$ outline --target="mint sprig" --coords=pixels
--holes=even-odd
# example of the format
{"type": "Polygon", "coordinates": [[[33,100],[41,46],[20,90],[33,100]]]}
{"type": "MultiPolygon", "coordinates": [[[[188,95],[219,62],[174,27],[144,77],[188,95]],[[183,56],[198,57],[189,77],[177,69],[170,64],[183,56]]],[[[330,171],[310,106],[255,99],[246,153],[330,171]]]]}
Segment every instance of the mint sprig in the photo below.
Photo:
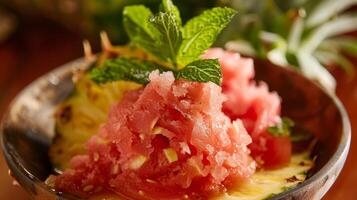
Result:
{"type": "Polygon", "coordinates": [[[294,121],[292,119],[285,117],[283,117],[281,123],[280,123],[275,126],[268,127],[267,131],[272,135],[278,137],[286,136],[290,136],[291,134],[291,130],[295,125],[294,121]]]}
{"type": "Polygon", "coordinates": [[[188,21],[183,28],[183,42],[181,45],[178,57],[178,61],[182,64],[186,64],[195,60],[207,49],[213,44],[216,39],[218,35],[228,24],[235,15],[236,11],[232,9],[228,8],[213,8],[213,9],[205,11],[200,15],[188,21]]]}
{"type": "Polygon", "coordinates": [[[153,14],[151,10],[141,5],[128,6],[124,8],[123,16],[125,29],[132,43],[158,59],[173,67],[171,68],[166,68],[156,63],[132,58],[120,58],[108,60],[99,68],[95,68],[90,74],[92,79],[98,83],[104,83],[112,81],[122,80],[133,81],[142,84],[147,84],[149,74],[153,71],[157,69],[161,71],[172,71],[177,79],[182,79],[199,82],[212,82],[220,85],[222,77],[220,66],[217,59],[212,59],[202,60],[199,58],[202,53],[211,46],[220,32],[230,21],[236,13],[233,9],[227,8],[215,8],[206,11],[202,14],[190,20],[182,28],[182,22],[180,16],[180,12],[171,0],[162,0],[158,14],[153,14]]]}
{"type": "MultiPolygon", "coordinates": [[[[144,61],[134,58],[127,58],[122,57],[114,59],[106,60],[103,65],[99,68],[94,68],[90,73],[91,79],[98,83],[104,83],[116,81],[121,80],[129,81],[133,81],[142,84],[147,84],[149,81],[149,75],[152,71],[157,70],[161,72],[170,71],[170,69],[149,61],[144,61]]],[[[217,59],[206,59],[204,60],[198,60],[193,62],[189,64],[184,68],[180,70],[173,70],[176,79],[183,79],[191,81],[200,82],[208,82],[210,81],[220,85],[222,77],[219,63],[217,59]]]]}
{"type": "Polygon", "coordinates": [[[144,6],[129,6],[124,9],[124,26],[132,42],[137,46],[156,57],[164,61],[169,62],[175,66],[179,65],[183,66],[198,59],[201,54],[213,44],[217,36],[236,14],[236,11],[230,8],[215,8],[207,10],[200,15],[191,19],[182,28],[182,23],[179,11],[174,5],[171,0],[163,0],[158,14],[150,16],[151,11],[141,8],[144,6]],[[138,16],[140,12],[144,12],[143,16],[138,16]],[[152,37],[147,37],[148,34],[152,37]],[[147,45],[149,43],[152,45],[147,45]]]}

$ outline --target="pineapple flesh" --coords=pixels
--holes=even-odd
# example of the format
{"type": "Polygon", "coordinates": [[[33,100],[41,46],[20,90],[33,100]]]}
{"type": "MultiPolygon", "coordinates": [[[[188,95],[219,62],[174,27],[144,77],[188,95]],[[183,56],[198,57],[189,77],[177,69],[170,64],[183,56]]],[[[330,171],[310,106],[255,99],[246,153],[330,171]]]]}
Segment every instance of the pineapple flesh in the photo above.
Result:
{"type": "MultiPolygon", "coordinates": [[[[97,133],[100,125],[106,121],[108,112],[111,105],[121,100],[125,92],[129,90],[134,90],[143,87],[139,84],[128,81],[119,81],[103,84],[97,84],[90,79],[89,75],[85,70],[76,75],[75,88],[71,95],[58,106],[55,118],[56,136],[50,148],[49,154],[52,164],[57,171],[61,171],[67,168],[72,157],[76,155],[84,154],[86,152],[85,145],[86,141],[93,135],[97,133]]],[[[103,62],[108,58],[121,56],[142,58],[149,59],[145,53],[135,48],[128,46],[124,46],[120,47],[110,47],[99,56],[95,65],[96,67],[100,67],[103,62]]]]}

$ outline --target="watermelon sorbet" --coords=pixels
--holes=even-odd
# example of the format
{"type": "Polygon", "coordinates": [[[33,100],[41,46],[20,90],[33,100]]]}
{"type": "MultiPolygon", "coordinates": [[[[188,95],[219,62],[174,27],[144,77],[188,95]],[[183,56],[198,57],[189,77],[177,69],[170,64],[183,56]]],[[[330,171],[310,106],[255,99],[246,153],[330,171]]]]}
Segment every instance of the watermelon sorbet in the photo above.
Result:
{"type": "Polygon", "coordinates": [[[249,178],[255,171],[257,167],[276,167],[289,162],[291,150],[290,140],[286,137],[273,137],[267,133],[267,128],[280,122],[280,97],[275,93],[269,92],[267,85],[263,83],[257,84],[252,80],[254,76],[253,60],[241,57],[236,53],[226,52],[221,49],[209,49],[203,57],[208,58],[219,58],[223,74],[223,82],[221,87],[211,82],[201,83],[175,79],[171,71],[160,74],[157,70],[150,74],[150,83],[141,89],[127,92],[123,100],[112,106],[110,110],[107,122],[102,125],[98,133],[89,140],[86,145],[87,151],[85,155],[74,156],[71,161],[71,167],[55,178],[55,187],[57,191],[72,193],[84,198],[101,193],[114,193],[125,199],[206,199],[213,195],[225,192],[228,188],[249,178]],[[283,153],[279,147],[285,148],[283,153]]]}

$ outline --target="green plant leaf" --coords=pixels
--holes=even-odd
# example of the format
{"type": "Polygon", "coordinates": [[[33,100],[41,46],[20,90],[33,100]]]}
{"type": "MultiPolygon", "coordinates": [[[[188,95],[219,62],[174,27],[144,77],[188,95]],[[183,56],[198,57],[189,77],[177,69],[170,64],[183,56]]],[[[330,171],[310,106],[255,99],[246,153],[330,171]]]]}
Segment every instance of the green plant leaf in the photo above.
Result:
{"type": "Polygon", "coordinates": [[[325,23],[314,30],[302,43],[300,50],[303,51],[308,54],[313,52],[321,43],[324,40],[329,37],[330,37],[350,32],[357,30],[357,15],[355,14],[345,14],[340,16],[339,16],[334,19],[330,21],[325,23]]]}
{"type": "Polygon", "coordinates": [[[132,58],[124,58],[123,57],[119,58],[110,60],[106,60],[103,65],[99,68],[94,68],[90,73],[91,79],[98,83],[103,83],[121,80],[132,81],[142,84],[147,84],[149,81],[148,77],[151,72],[155,70],[159,69],[160,72],[167,71],[165,68],[157,64],[150,62],[132,58]]]}
{"type": "Polygon", "coordinates": [[[192,19],[182,29],[182,24],[179,11],[171,0],[162,0],[159,13],[153,15],[150,10],[142,6],[129,6],[124,9],[124,24],[127,32],[130,38],[133,43],[147,52],[160,59],[171,64],[176,68],[180,68],[185,65],[198,59],[201,54],[212,45],[221,31],[230,21],[236,13],[235,10],[228,8],[221,8],[219,7],[206,11],[202,14],[192,19]]]}
{"type": "Polygon", "coordinates": [[[246,56],[250,56],[251,57],[256,56],[256,54],[257,54],[255,50],[249,42],[245,40],[233,40],[235,41],[230,41],[225,44],[225,49],[229,50],[230,51],[235,51],[240,53],[246,56]]]}
{"type": "MultiPolygon", "coordinates": [[[[230,36],[220,40],[221,44],[228,40],[239,40],[240,44],[249,43],[248,47],[253,47],[254,51],[254,57],[271,60],[273,63],[290,67],[296,67],[307,77],[317,81],[326,89],[330,92],[334,92],[336,82],[334,78],[325,67],[326,62],[321,61],[332,60],[328,58],[316,58],[315,52],[322,50],[338,54],[343,56],[349,53],[348,57],[334,56],[334,60],[347,70],[351,68],[350,62],[344,58],[357,56],[357,42],[352,38],[345,40],[346,33],[357,31],[357,17],[355,12],[353,12],[353,5],[357,5],[357,0],[318,0],[314,1],[300,0],[294,0],[287,2],[283,0],[268,0],[264,1],[254,0],[249,1],[239,0],[234,1],[224,1],[224,5],[229,5],[243,13],[231,23],[227,33],[223,34],[230,36]],[[282,40],[275,43],[277,37],[261,37],[268,35],[263,32],[278,35],[282,40]],[[286,46],[280,44],[284,44],[285,42],[286,46]]],[[[226,46],[234,50],[244,53],[248,49],[230,42],[226,46]]]]}
{"type": "Polygon", "coordinates": [[[153,14],[149,9],[144,6],[140,5],[136,5],[134,6],[125,6],[123,13],[123,21],[125,29],[132,43],[143,49],[149,53],[156,55],[160,55],[160,49],[157,49],[155,45],[156,45],[155,40],[156,42],[155,34],[154,30],[149,23],[149,19],[151,18],[153,14]]]}
{"type": "MultiPolygon", "coordinates": [[[[143,6],[127,6],[124,10],[124,22],[125,28],[132,42],[137,46],[143,49],[154,56],[173,65],[176,78],[180,78],[192,81],[203,82],[211,81],[217,84],[221,83],[222,76],[220,66],[217,60],[197,60],[204,51],[212,45],[220,31],[227,25],[236,12],[229,8],[214,8],[191,20],[186,25],[182,31],[180,13],[176,6],[169,0],[162,0],[159,13],[153,15],[149,9],[143,6]],[[178,62],[177,58],[182,55],[190,57],[184,62],[178,62]],[[177,70],[188,63],[191,63],[182,69],[177,70]],[[185,53],[181,54],[182,45],[185,53]],[[186,40],[183,39],[183,33],[186,37],[186,40]]],[[[148,77],[150,73],[156,69],[163,71],[170,70],[154,63],[131,58],[119,58],[105,62],[101,68],[95,69],[91,72],[91,78],[98,83],[104,83],[109,81],[124,80],[132,81],[143,84],[149,83],[148,77]]]]}
{"type": "MultiPolygon", "coordinates": [[[[142,84],[147,84],[149,81],[149,75],[152,71],[157,70],[161,72],[170,71],[170,69],[155,63],[134,58],[126,58],[122,57],[105,61],[103,65],[98,68],[94,68],[90,73],[91,79],[97,83],[103,83],[121,80],[131,81],[142,84]]],[[[172,71],[177,79],[183,79],[191,81],[200,82],[208,82],[210,81],[220,85],[222,77],[221,70],[219,63],[217,59],[207,59],[203,60],[198,60],[191,63],[184,68],[178,71],[174,70],[172,71]]]]}
{"type": "Polygon", "coordinates": [[[157,49],[161,51],[157,54],[155,56],[162,58],[162,60],[176,64],[176,57],[178,53],[180,46],[182,42],[182,36],[181,32],[180,27],[176,19],[176,15],[172,12],[160,12],[149,20],[157,31],[156,41],[155,41],[157,49]]]}
{"type": "Polygon", "coordinates": [[[278,137],[286,136],[290,136],[291,134],[291,128],[295,126],[295,125],[294,121],[289,118],[285,117],[283,117],[280,123],[274,126],[268,127],[267,131],[272,135],[278,137]]]}
{"type": "Polygon", "coordinates": [[[210,81],[217,84],[218,85],[220,85],[222,80],[222,76],[221,69],[219,64],[218,59],[206,59],[202,60],[198,60],[191,63],[176,73],[176,77],[179,79],[182,78],[182,79],[194,81],[199,82],[208,82],[210,81]]]}
{"type": "MultiPolygon", "coordinates": [[[[264,30],[269,32],[273,32],[283,37],[287,36],[290,24],[289,20],[286,16],[284,12],[277,6],[276,1],[277,0],[265,0],[265,5],[261,12],[259,13],[261,18],[262,25],[264,30]]],[[[261,2],[258,3],[262,3],[262,0],[261,2]]]]}
{"type": "Polygon", "coordinates": [[[308,52],[302,51],[301,50],[296,54],[297,58],[301,72],[307,77],[314,80],[318,81],[323,88],[328,92],[334,92],[336,87],[336,81],[334,78],[328,71],[325,67],[321,65],[319,61],[308,52]]]}
{"type": "Polygon", "coordinates": [[[183,42],[180,49],[178,57],[178,62],[184,65],[198,59],[201,54],[213,44],[216,38],[223,28],[227,26],[227,25],[235,15],[236,11],[232,9],[228,8],[213,8],[213,9],[205,11],[200,15],[188,21],[183,28],[183,42]]]}
{"type": "Polygon", "coordinates": [[[350,74],[354,74],[354,65],[346,58],[342,55],[338,53],[326,51],[319,50],[321,51],[315,51],[314,55],[320,62],[326,66],[335,65],[339,66],[340,67],[348,73],[350,74]]]}
{"type": "Polygon", "coordinates": [[[296,51],[299,47],[300,42],[301,38],[304,28],[304,24],[303,17],[298,15],[292,24],[288,37],[287,42],[287,49],[290,51],[296,51]]]}
{"type": "Polygon", "coordinates": [[[357,5],[357,1],[355,0],[337,0],[339,1],[333,0],[324,0],[319,4],[315,7],[309,15],[306,21],[307,27],[312,27],[320,24],[326,21],[332,17],[337,15],[340,12],[354,5],[357,5]]]}
{"type": "Polygon", "coordinates": [[[259,36],[264,43],[265,44],[270,44],[271,46],[271,50],[269,50],[266,54],[266,58],[270,60],[273,63],[281,66],[285,66],[289,64],[287,58],[286,60],[287,47],[286,40],[279,35],[275,33],[263,31],[261,31],[259,36]]]}
{"type": "Polygon", "coordinates": [[[164,61],[170,62],[175,64],[179,48],[182,42],[181,25],[181,21],[178,10],[170,0],[163,0],[161,7],[162,11],[155,15],[147,8],[141,5],[137,6],[127,6],[124,10],[124,25],[132,43],[158,58],[164,61]]]}
{"type": "Polygon", "coordinates": [[[357,56],[357,38],[356,38],[349,36],[339,36],[337,37],[328,39],[323,41],[320,46],[321,47],[325,50],[334,51],[338,52],[339,51],[349,54],[352,56],[357,56]]]}
{"type": "Polygon", "coordinates": [[[182,23],[179,10],[178,9],[173,3],[171,0],[163,0],[160,6],[160,10],[163,12],[171,12],[175,15],[175,19],[179,27],[180,26],[181,28],[182,24],[182,23]]]}

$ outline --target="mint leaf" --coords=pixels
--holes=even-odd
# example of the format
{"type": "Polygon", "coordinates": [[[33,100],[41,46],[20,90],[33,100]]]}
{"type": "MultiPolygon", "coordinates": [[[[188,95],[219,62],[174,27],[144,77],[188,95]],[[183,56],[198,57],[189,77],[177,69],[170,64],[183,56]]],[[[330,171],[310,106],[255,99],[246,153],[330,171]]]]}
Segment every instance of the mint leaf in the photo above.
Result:
{"type": "Polygon", "coordinates": [[[294,121],[289,118],[285,117],[283,117],[281,123],[275,126],[268,127],[267,131],[272,135],[278,137],[286,136],[290,136],[291,134],[291,128],[295,126],[295,125],[294,121]]]}
{"type": "Polygon", "coordinates": [[[182,42],[182,36],[179,24],[178,23],[175,14],[171,12],[160,12],[149,20],[157,30],[156,35],[155,47],[161,51],[156,56],[166,61],[176,64],[176,56],[178,53],[180,46],[182,42]]]}
{"type": "Polygon", "coordinates": [[[147,84],[149,81],[148,77],[151,72],[155,70],[159,69],[160,72],[167,71],[163,67],[159,65],[154,63],[133,58],[124,58],[123,57],[105,61],[103,65],[99,68],[94,68],[90,73],[91,79],[98,83],[103,83],[120,80],[133,81],[137,83],[143,84],[147,84]]]}
{"type": "Polygon", "coordinates": [[[287,128],[291,128],[295,126],[295,122],[291,119],[287,117],[282,117],[282,122],[284,127],[285,126],[287,128]]]}
{"type": "Polygon", "coordinates": [[[200,82],[208,82],[210,81],[219,85],[221,84],[222,76],[221,69],[219,64],[218,59],[206,59],[204,60],[198,60],[191,63],[176,73],[176,78],[180,79],[180,78],[193,81],[200,82]]]}
{"type": "Polygon", "coordinates": [[[144,6],[140,5],[136,5],[132,6],[125,6],[123,13],[123,21],[125,29],[132,43],[143,49],[149,53],[155,55],[161,55],[161,50],[156,47],[156,40],[157,42],[156,36],[155,29],[149,22],[150,18],[153,16],[152,12],[144,6]]]}
{"type": "Polygon", "coordinates": [[[216,8],[203,12],[203,14],[192,19],[182,28],[182,23],[178,8],[173,4],[171,0],[162,0],[159,13],[153,16],[153,15],[149,9],[142,6],[129,6],[124,8],[124,26],[132,42],[139,47],[156,57],[164,61],[172,64],[178,69],[177,65],[185,65],[195,60],[197,60],[202,53],[211,46],[222,29],[226,26],[236,13],[235,10],[228,8],[216,8]]]}
{"type": "Polygon", "coordinates": [[[160,59],[175,64],[178,51],[182,42],[181,21],[178,9],[173,5],[171,1],[164,0],[162,4],[162,9],[166,12],[160,12],[153,16],[152,12],[147,8],[141,5],[137,6],[128,6],[124,8],[124,25],[125,29],[128,34],[130,39],[134,44],[160,59]]]}
{"type": "Polygon", "coordinates": [[[182,23],[179,10],[178,9],[173,3],[171,0],[163,0],[160,6],[160,11],[163,12],[171,12],[175,15],[175,19],[177,22],[178,26],[182,27],[182,23]]]}
{"type": "Polygon", "coordinates": [[[230,21],[235,15],[236,11],[230,8],[213,8],[213,9],[205,11],[200,15],[188,21],[183,28],[183,42],[180,48],[178,59],[179,64],[186,64],[195,60],[198,59],[201,54],[213,44],[216,38],[221,31],[230,21]]]}
{"type": "MultiPolygon", "coordinates": [[[[205,12],[199,16],[192,19],[182,29],[182,23],[179,11],[171,0],[162,0],[159,14],[153,15],[149,9],[143,6],[128,6],[124,8],[124,25],[132,43],[156,57],[173,65],[176,78],[180,78],[192,81],[202,82],[206,82],[210,81],[220,85],[222,77],[220,66],[217,60],[197,60],[202,53],[212,45],[220,31],[225,27],[236,13],[233,9],[227,8],[214,8],[205,12]],[[185,65],[184,69],[176,70],[185,65]]],[[[165,69],[159,65],[151,62],[125,58],[119,58],[104,63],[104,66],[91,72],[91,76],[93,80],[99,83],[104,83],[109,81],[122,80],[134,81],[143,84],[149,83],[148,77],[151,71],[158,69],[163,72],[170,69],[165,69]]]]}
{"type": "MultiPolygon", "coordinates": [[[[164,67],[152,62],[146,61],[141,60],[133,58],[123,58],[123,57],[105,61],[105,63],[100,68],[95,68],[90,72],[90,76],[92,80],[98,83],[103,83],[121,80],[131,81],[142,84],[147,84],[149,81],[149,74],[153,71],[159,69],[160,72],[169,71],[170,69],[164,67]]],[[[184,68],[177,71],[172,71],[177,79],[183,79],[191,81],[202,82],[208,82],[210,81],[220,85],[222,77],[220,66],[217,59],[208,59],[204,60],[198,60],[189,64],[184,68]]]]}

